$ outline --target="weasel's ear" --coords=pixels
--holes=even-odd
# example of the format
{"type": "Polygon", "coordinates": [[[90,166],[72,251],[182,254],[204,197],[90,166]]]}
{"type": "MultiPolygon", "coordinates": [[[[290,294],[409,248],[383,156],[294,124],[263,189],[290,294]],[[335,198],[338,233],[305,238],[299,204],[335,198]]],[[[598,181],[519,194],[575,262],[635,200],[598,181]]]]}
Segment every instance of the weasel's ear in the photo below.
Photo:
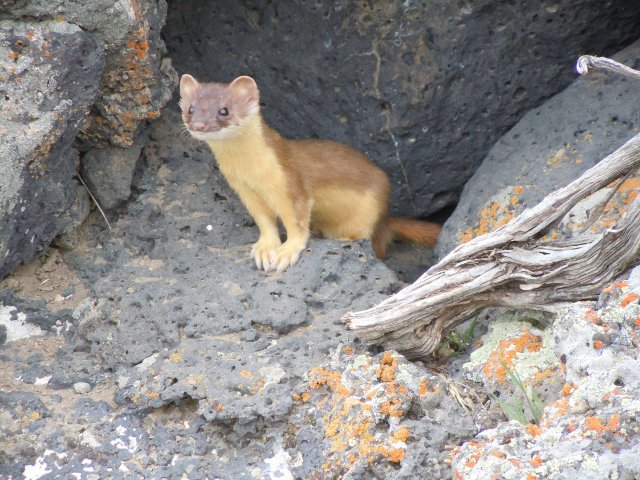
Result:
{"type": "Polygon", "coordinates": [[[247,103],[258,106],[259,100],[259,91],[256,83],[253,78],[246,76],[239,76],[229,84],[229,88],[236,94],[246,99],[247,103]]]}
{"type": "Polygon", "coordinates": [[[195,78],[188,74],[184,74],[181,78],[180,83],[180,96],[182,97],[189,96],[196,90],[199,85],[195,78]]]}

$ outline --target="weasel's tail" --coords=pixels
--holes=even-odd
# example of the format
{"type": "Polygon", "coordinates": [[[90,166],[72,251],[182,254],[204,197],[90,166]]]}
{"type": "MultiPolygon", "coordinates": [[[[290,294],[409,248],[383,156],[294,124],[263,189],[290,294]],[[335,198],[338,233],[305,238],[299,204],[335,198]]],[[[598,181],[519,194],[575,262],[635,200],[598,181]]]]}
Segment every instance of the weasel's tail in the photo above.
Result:
{"type": "Polygon", "coordinates": [[[442,227],[441,225],[435,223],[424,221],[405,218],[389,217],[379,225],[371,240],[377,257],[383,258],[388,246],[394,238],[411,242],[423,246],[434,246],[437,240],[442,227]]]}

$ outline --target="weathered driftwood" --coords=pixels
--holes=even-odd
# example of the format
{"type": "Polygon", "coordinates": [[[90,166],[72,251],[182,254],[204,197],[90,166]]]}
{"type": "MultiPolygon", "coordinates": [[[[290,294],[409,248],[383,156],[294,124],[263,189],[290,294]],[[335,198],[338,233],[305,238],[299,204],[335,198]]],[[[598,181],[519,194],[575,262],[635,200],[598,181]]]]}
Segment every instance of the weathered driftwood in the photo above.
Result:
{"type": "Polygon", "coordinates": [[[640,167],[640,134],[566,186],[550,194],[540,203],[525,211],[515,219],[497,230],[460,245],[411,285],[371,309],[346,314],[343,319],[347,327],[369,343],[380,344],[386,348],[399,351],[411,358],[427,356],[439,345],[443,334],[488,306],[528,307],[548,309],[549,305],[594,297],[606,283],[627,269],[640,252],[640,199],[634,201],[618,224],[598,234],[579,235],[569,240],[544,241],[541,237],[579,201],[640,167]]]}
{"type": "Polygon", "coordinates": [[[640,72],[610,59],[603,57],[598,57],[585,55],[578,58],[576,65],[576,72],[582,75],[587,74],[589,69],[607,70],[630,78],[640,79],[640,72]]]}

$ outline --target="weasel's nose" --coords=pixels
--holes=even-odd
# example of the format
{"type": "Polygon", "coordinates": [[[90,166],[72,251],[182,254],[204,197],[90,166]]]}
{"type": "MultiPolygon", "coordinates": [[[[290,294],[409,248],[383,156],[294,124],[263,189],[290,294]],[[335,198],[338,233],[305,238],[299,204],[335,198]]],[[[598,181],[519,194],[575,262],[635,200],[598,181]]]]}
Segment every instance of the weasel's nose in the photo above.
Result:
{"type": "Polygon", "coordinates": [[[193,130],[201,132],[205,130],[206,126],[204,122],[194,122],[192,125],[193,130]]]}

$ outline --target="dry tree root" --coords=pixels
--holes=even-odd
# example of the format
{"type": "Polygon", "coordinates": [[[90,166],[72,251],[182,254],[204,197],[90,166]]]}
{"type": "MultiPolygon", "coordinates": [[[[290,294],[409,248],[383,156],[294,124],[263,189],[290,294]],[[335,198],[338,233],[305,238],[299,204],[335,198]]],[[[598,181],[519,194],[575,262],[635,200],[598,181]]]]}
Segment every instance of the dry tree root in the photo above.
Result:
{"type": "MultiPolygon", "coordinates": [[[[367,342],[398,351],[410,358],[425,357],[435,350],[441,341],[443,334],[489,306],[552,309],[560,303],[576,301],[595,297],[605,284],[628,269],[640,252],[640,199],[634,201],[625,215],[616,225],[597,234],[583,234],[567,240],[547,241],[542,239],[545,233],[581,200],[640,167],[640,134],[636,136],[568,185],[551,193],[537,205],[524,211],[515,219],[497,230],[460,245],[408,287],[368,310],[348,313],[342,318],[346,326],[367,342]]],[[[611,60],[594,57],[580,57],[577,67],[578,73],[586,73],[589,68],[600,68],[639,78],[640,73],[611,60]]]]}

